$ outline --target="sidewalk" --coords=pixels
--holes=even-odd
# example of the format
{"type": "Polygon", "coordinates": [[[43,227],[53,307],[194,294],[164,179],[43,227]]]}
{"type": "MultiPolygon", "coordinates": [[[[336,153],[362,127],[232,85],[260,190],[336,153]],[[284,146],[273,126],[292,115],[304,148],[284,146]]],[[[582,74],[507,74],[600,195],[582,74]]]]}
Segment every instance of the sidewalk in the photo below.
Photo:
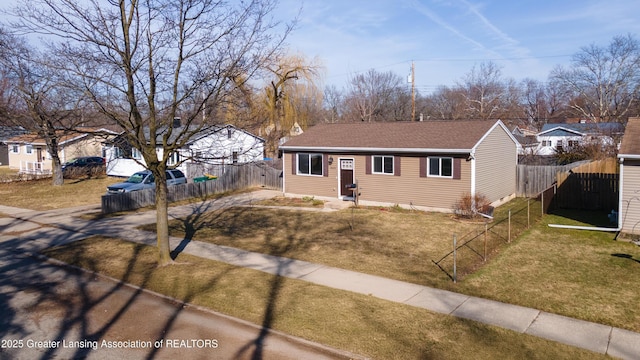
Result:
{"type": "MultiPolygon", "coordinates": [[[[182,247],[182,251],[189,254],[286,277],[334,288],[377,297],[383,299],[501,327],[522,333],[539,337],[623,359],[640,359],[640,333],[570,318],[533,309],[470,296],[318,264],[246,251],[197,241],[171,238],[171,248],[182,247]]],[[[65,229],[89,235],[108,235],[155,246],[155,234],[133,229],[142,224],[155,222],[155,212],[139,213],[124,217],[105,219],[94,223],[89,227],[86,221],[71,217],[63,211],[42,213],[12,209],[0,206],[0,212],[9,213],[22,219],[45,224],[55,224],[65,229]]],[[[270,198],[281,193],[271,191],[258,191],[208,203],[170,208],[170,217],[181,217],[228,206],[247,205],[257,200],[270,198]]],[[[344,206],[343,202],[330,205],[337,208],[344,206]]],[[[3,223],[0,217],[0,231],[5,232],[3,223]]],[[[87,209],[72,209],[71,213],[85,211],[87,209]]],[[[43,247],[52,245],[41,243],[43,247]]]]}

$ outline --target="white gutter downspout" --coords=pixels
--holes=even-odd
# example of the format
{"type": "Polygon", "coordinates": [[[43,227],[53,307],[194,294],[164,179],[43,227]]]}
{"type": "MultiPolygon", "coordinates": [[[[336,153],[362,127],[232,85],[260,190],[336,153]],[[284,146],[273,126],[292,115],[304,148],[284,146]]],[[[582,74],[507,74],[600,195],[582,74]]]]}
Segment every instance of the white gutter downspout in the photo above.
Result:
{"type": "Polygon", "coordinates": [[[475,200],[476,190],[476,164],[475,151],[470,152],[471,164],[471,179],[470,190],[472,202],[474,198],[475,200]]]}
{"type": "Polygon", "coordinates": [[[286,159],[287,153],[285,152],[283,152],[282,157],[282,167],[283,171],[282,178],[282,189],[283,195],[284,197],[286,187],[285,189],[286,169],[286,159]]]}
{"type": "Polygon", "coordinates": [[[623,204],[623,182],[624,162],[624,158],[620,158],[619,161],[620,164],[619,169],[619,188],[618,192],[619,196],[619,200],[618,221],[618,229],[622,231],[623,223],[623,218],[622,214],[623,204]]]}
{"type": "Polygon", "coordinates": [[[563,225],[559,224],[548,224],[549,227],[556,228],[572,229],[581,230],[601,231],[606,232],[619,232],[622,228],[622,218],[620,210],[622,209],[622,193],[623,165],[623,157],[620,160],[621,166],[620,166],[619,189],[619,200],[618,221],[617,228],[594,227],[584,226],[563,225]]]}

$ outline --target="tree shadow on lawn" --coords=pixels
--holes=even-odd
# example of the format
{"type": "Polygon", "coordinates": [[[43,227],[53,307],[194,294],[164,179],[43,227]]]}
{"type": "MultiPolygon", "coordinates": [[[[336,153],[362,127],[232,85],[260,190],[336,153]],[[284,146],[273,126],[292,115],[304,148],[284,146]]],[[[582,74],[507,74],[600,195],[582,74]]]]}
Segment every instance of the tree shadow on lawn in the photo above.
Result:
{"type": "Polygon", "coordinates": [[[629,259],[636,262],[640,264],[640,260],[636,259],[634,259],[632,255],[628,254],[614,253],[615,254],[611,254],[611,256],[621,258],[629,259]]]}
{"type": "Polygon", "coordinates": [[[564,225],[577,225],[598,227],[613,228],[617,228],[617,222],[610,222],[609,214],[605,211],[575,210],[577,209],[554,209],[549,212],[549,215],[553,215],[567,219],[570,221],[561,223],[564,225]]]}
{"type": "MultiPolygon", "coordinates": [[[[248,342],[236,352],[234,359],[247,358],[247,354],[251,359],[258,360],[264,358],[266,340],[276,319],[276,314],[281,306],[280,295],[286,275],[293,260],[283,257],[293,252],[306,249],[308,245],[300,235],[302,229],[305,225],[301,215],[296,212],[287,218],[287,233],[285,237],[271,233],[266,234],[262,252],[274,256],[271,261],[274,269],[270,271],[273,275],[269,285],[269,293],[266,300],[260,331],[256,338],[248,342]]],[[[255,208],[232,206],[233,211],[225,211],[226,205],[218,203],[214,200],[194,205],[190,214],[183,218],[176,218],[179,222],[170,228],[184,232],[184,237],[180,244],[172,251],[172,258],[177,257],[187,246],[196,233],[201,229],[214,227],[226,236],[236,237],[249,236],[257,229],[275,226],[269,219],[261,216],[253,216],[249,213],[255,208]],[[251,223],[247,225],[247,217],[251,219],[251,223]]]]}

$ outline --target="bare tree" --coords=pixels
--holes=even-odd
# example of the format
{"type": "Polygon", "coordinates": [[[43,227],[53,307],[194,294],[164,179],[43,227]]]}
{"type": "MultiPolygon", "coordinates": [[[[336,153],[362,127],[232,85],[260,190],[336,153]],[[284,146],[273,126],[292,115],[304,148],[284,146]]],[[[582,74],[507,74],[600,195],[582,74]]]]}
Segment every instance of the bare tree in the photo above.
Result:
{"type": "Polygon", "coordinates": [[[479,67],[474,66],[470,72],[465,77],[462,83],[457,85],[463,89],[468,108],[467,113],[467,118],[484,119],[488,119],[497,118],[499,114],[504,108],[506,93],[505,86],[503,82],[500,68],[493,61],[479,64],[479,67]]]}
{"type": "Polygon", "coordinates": [[[565,88],[572,98],[570,106],[579,116],[583,116],[596,122],[621,122],[625,121],[629,111],[633,109],[640,96],[640,43],[631,35],[614,37],[608,47],[603,47],[593,44],[584,48],[573,56],[571,67],[567,68],[559,66],[552,71],[551,78],[565,88]]]}
{"type": "Polygon", "coordinates": [[[168,225],[166,170],[180,164],[168,165],[169,160],[174,153],[186,145],[197,134],[214,129],[217,119],[201,117],[201,112],[206,109],[213,111],[227,102],[230,89],[236,86],[239,78],[252,79],[269,58],[276,55],[292,26],[275,22],[270,15],[277,5],[277,0],[258,0],[243,2],[223,2],[204,0],[122,0],[118,1],[78,0],[37,0],[15,6],[12,12],[18,20],[14,26],[22,31],[46,34],[51,40],[51,51],[59,60],[56,64],[59,71],[74,79],[74,85],[88,95],[93,105],[120,127],[126,140],[141,152],[145,165],[156,178],[157,241],[160,265],[171,264],[168,225]],[[174,127],[173,122],[179,116],[183,126],[174,127]]]}
{"type": "Polygon", "coordinates": [[[440,86],[431,94],[424,99],[424,104],[422,112],[428,119],[449,120],[455,120],[465,118],[467,114],[466,98],[465,98],[463,89],[456,87],[451,88],[446,86],[440,86]]]}
{"type": "Polygon", "coordinates": [[[365,73],[356,75],[351,78],[349,82],[349,89],[345,97],[345,116],[348,117],[347,121],[363,121],[367,122],[378,121],[388,121],[409,120],[410,116],[410,109],[406,111],[402,109],[410,106],[410,96],[402,96],[407,94],[408,90],[403,85],[403,78],[392,72],[379,72],[373,69],[371,69],[365,73]]]}
{"type": "MultiPolygon", "coordinates": [[[[77,111],[82,102],[82,96],[68,86],[63,77],[51,68],[51,60],[45,54],[27,46],[25,40],[7,33],[4,29],[0,29],[0,63],[3,67],[6,84],[1,114],[7,123],[20,126],[35,134],[45,142],[47,151],[52,159],[52,179],[53,185],[60,185],[64,184],[60,155],[60,144],[64,136],[70,133],[70,128],[77,126],[80,118],[77,111]]],[[[44,155],[38,151],[37,163],[44,161],[44,155]]]]}
{"type": "Polygon", "coordinates": [[[332,123],[339,122],[342,116],[343,110],[344,95],[334,84],[329,86],[325,87],[323,100],[325,112],[324,119],[325,122],[332,123]]]}

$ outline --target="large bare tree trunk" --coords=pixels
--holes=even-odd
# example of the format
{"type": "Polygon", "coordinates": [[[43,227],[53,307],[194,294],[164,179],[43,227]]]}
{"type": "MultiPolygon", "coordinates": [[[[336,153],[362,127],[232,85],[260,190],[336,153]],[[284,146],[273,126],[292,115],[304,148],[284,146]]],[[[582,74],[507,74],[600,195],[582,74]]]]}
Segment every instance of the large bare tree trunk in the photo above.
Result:
{"type": "Polygon", "coordinates": [[[167,189],[166,180],[161,182],[161,179],[156,179],[156,217],[157,245],[159,252],[159,265],[162,266],[167,265],[172,263],[170,243],[169,241],[168,218],[168,212],[167,189]]]}

